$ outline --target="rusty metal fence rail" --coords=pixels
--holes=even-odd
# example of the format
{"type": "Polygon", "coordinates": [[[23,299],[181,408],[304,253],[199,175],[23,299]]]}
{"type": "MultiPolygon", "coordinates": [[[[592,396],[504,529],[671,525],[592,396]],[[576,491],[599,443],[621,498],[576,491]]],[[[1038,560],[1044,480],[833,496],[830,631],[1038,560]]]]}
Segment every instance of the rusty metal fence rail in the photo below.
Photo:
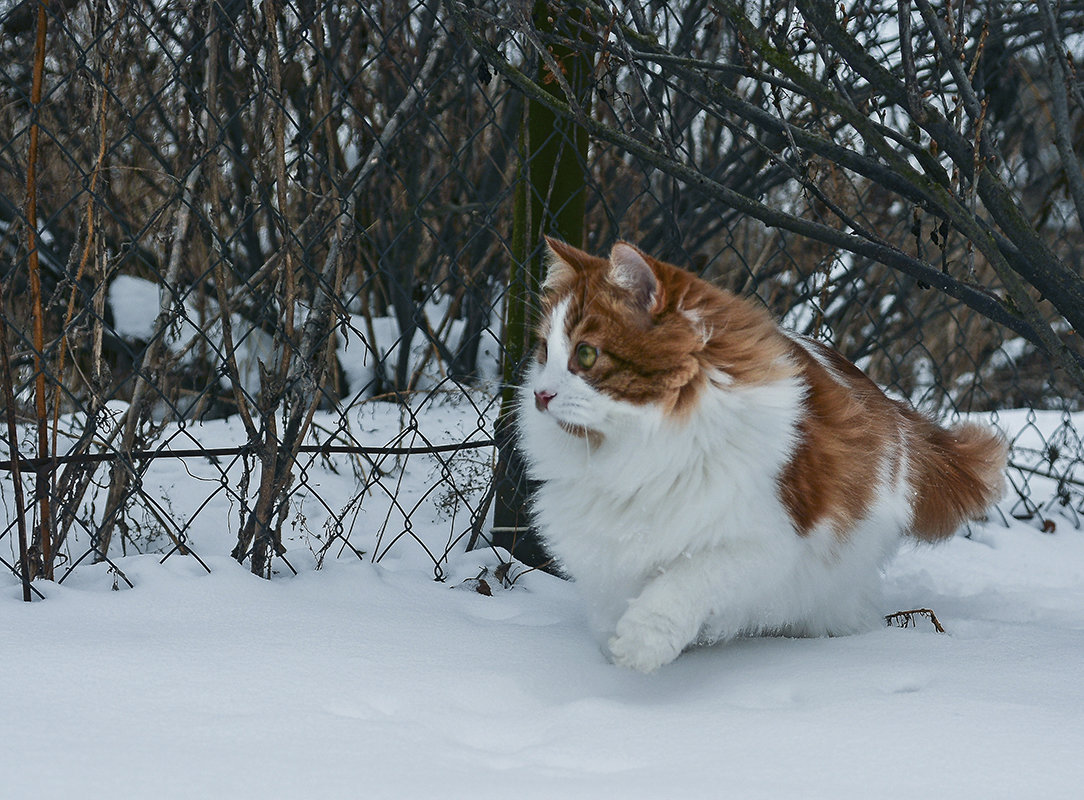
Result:
{"type": "MultiPolygon", "coordinates": [[[[190,556],[204,566],[226,552],[264,576],[347,553],[373,560],[411,551],[442,577],[451,551],[489,542],[497,483],[517,480],[498,455],[502,393],[514,380],[522,349],[509,346],[516,305],[532,302],[522,276],[539,258],[539,232],[564,233],[599,251],[620,236],[764,301],[792,327],[829,340],[890,389],[939,414],[991,414],[1015,434],[1012,514],[1040,519],[1084,514],[1080,390],[1030,340],[914,277],[768,225],[706,196],[643,156],[554,116],[540,128],[539,102],[507,75],[511,64],[550,92],[585,91],[584,113],[684,157],[708,178],[818,219],[840,209],[936,266],[962,259],[981,272],[966,238],[845,169],[807,159],[796,179],[790,141],[767,141],[712,108],[704,87],[658,65],[721,63],[728,89],[783,112],[779,79],[758,86],[721,6],[702,2],[504,5],[431,0],[28,1],[0,6],[0,376],[4,419],[0,429],[0,563],[15,576],[65,579],[82,565],[104,564],[123,580],[118,555],[190,556]],[[658,53],[620,30],[629,22],[654,28],[658,53]]],[[[991,125],[1021,164],[1018,193],[1080,270],[1081,232],[1056,171],[1026,133],[1047,100],[1025,90],[1040,65],[1034,47],[1007,36],[998,62],[989,44],[983,66],[1017,80],[1015,100],[989,90],[991,125]]],[[[1062,32],[1079,34],[1084,10],[1062,3],[1062,32]]]]}

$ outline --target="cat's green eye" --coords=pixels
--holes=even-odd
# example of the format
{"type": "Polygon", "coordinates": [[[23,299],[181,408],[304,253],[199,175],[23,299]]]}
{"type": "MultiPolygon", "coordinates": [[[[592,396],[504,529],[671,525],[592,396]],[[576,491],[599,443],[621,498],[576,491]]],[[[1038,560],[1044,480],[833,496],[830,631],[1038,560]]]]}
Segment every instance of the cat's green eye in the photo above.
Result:
{"type": "Polygon", "coordinates": [[[580,343],[576,349],[576,355],[577,361],[580,367],[586,370],[594,366],[597,360],[598,354],[597,348],[585,343],[580,343]]]}

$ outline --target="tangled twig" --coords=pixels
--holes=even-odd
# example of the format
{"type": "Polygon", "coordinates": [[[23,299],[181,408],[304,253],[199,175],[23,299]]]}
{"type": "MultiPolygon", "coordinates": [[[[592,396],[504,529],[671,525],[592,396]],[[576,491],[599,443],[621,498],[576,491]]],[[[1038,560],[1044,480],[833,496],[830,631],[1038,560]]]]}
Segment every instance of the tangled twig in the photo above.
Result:
{"type": "Polygon", "coordinates": [[[914,627],[918,627],[914,615],[921,615],[927,617],[932,623],[937,633],[947,633],[931,609],[913,609],[913,610],[897,612],[885,616],[886,625],[890,626],[894,625],[901,628],[914,627]]]}

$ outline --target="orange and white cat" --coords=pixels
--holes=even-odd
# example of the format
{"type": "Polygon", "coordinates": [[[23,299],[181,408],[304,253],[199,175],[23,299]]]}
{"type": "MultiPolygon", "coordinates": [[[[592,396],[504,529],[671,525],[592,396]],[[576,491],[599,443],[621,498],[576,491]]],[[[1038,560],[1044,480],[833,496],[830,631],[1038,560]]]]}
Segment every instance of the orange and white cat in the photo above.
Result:
{"type": "Polygon", "coordinates": [[[686,647],[760,633],[818,636],[859,632],[879,622],[880,569],[905,535],[930,542],[950,537],[965,520],[981,516],[1001,495],[1007,446],[997,434],[974,424],[944,429],[882,391],[845,358],[821,343],[781,330],[764,309],[620,241],[605,260],[549,239],[550,256],[536,358],[527,372],[518,419],[521,446],[530,476],[540,482],[532,510],[544,542],[584,596],[591,621],[614,663],[647,672],[673,661],[686,647]]]}

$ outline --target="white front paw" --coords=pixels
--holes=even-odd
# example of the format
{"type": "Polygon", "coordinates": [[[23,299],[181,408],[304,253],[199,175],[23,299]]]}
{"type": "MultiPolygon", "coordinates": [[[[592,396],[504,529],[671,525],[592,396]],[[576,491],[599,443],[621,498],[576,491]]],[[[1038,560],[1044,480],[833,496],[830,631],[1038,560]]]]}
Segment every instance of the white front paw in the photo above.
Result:
{"type": "Polygon", "coordinates": [[[649,673],[674,660],[688,643],[682,633],[677,630],[674,624],[661,615],[638,613],[634,606],[618,622],[614,636],[609,639],[608,646],[613,662],[618,665],[645,673],[649,673]]]}

